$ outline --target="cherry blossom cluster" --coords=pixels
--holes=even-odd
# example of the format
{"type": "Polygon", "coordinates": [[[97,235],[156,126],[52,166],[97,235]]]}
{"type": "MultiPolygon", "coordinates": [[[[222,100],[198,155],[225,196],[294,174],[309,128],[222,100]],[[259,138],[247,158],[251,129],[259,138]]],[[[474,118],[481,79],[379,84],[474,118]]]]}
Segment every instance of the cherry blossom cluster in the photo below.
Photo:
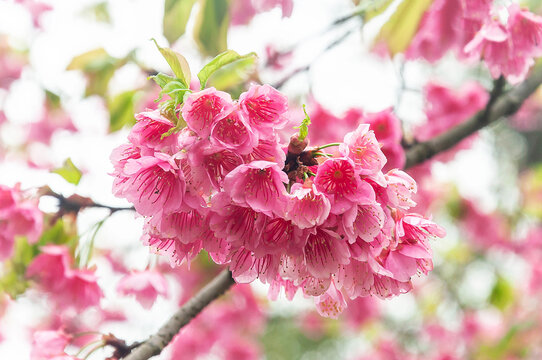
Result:
{"type": "Polygon", "coordinates": [[[303,121],[299,133],[292,136],[288,144],[282,144],[276,132],[288,122],[288,99],[269,85],[253,85],[234,102],[229,94],[210,88],[186,95],[179,113],[187,126],[173,134],[174,123],[158,110],[136,114],[137,122],[128,136],[129,142],[115,149],[111,157],[114,167],[114,194],[132,201],[138,214],[145,217],[143,242],[159,253],[169,255],[175,264],[190,261],[204,248],[217,264],[228,264],[236,282],[248,283],[257,279],[270,285],[270,295],[275,298],[283,287],[289,299],[300,289],[305,295],[314,297],[320,313],[334,318],[346,307],[345,298],[375,295],[384,298],[410,291],[412,276],[432,270],[430,237],[444,235],[444,229],[427,219],[407,211],[415,204],[411,197],[416,191],[416,181],[398,169],[381,172],[387,160],[373,131],[365,123],[345,136],[343,142],[310,148],[306,137],[308,117],[303,121]]]}
{"type": "Polygon", "coordinates": [[[43,216],[37,205],[37,202],[26,197],[18,186],[12,188],[4,185],[0,185],[0,261],[9,258],[13,252],[16,237],[25,237],[29,243],[36,243],[40,237],[43,227],[43,216]]]}
{"type": "Polygon", "coordinates": [[[542,17],[523,9],[517,4],[513,3],[506,7],[492,9],[493,1],[483,0],[438,0],[433,2],[430,8],[423,17],[417,32],[406,52],[407,58],[412,59],[421,57],[431,62],[439,61],[449,49],[455,51],[461,59],[483,59],[495,79],[502,75],[512,83],[518,83],[524,79],[529,69],[534,63],[534,59],[542,55],[542,17]]]}

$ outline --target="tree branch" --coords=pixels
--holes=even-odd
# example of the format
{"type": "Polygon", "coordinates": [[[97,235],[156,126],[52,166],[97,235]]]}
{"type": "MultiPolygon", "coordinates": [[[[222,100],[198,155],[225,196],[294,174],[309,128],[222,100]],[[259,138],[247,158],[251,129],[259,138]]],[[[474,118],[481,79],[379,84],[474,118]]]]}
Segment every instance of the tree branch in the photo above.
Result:
{"type": "Polygon", "coordinates": [[[480,111],[470,119],[445,132],[427,141],[412,145],[406,152],[406,163],[404,168],[406,169],[419,164],[429,159],[439,153],[451,148],[462,140],[466,138],[482,128],[498,120],[503,117],[514,114],[520,108],[523,103],[539,86],[542,82],[542,66],[539,66],[534,69],[529,77],[519,85],[510,91],[499,96],[502,89],[502,79],[496,81],[495,88],[485,109],[480,111]]]}
{"type": "Polygon", "coordinates": [[[145,360],[160,353],[180,330],[184,326],[190,322],[194,318],[210,303],[219,297],[235,283],[231,275],[230,269],[225,269],[188,301],[159,329],[157,333],[151,336],[145,341],[135,348],[124,360],[145,360]]]}
{"type": "Polygon", "coordinates": [[[62,195],[55,192],[47,186],[41,188],[39,192],[41,196],[50,196],[56,198],[59,202],[59,207],[61,211],[66,212],[78,213],[81,209],[91,207],[103,208],[108,209],[110,213],[114,213],[118,211],[135,211],[134,207],[116,207],[103,204],[95,202],[92,199],[75,194],[67,198],[62,195]]]}

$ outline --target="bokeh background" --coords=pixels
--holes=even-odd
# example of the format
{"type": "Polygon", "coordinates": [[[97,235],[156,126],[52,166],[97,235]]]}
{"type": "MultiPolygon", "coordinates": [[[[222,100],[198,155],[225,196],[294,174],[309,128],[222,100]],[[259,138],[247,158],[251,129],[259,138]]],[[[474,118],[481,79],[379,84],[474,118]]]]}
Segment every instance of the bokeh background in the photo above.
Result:
{"type": "MultiPolygon", "coordinates": [[[[294,0],[290,15],[287,0],[270,8],[255,8],[254,14],[246,14],[248,1],[185,1],[186,8],[175,8],[177,1],[119,0],[0,1],[0,184],[30,189],[47,185],[64,197],[75,193],[112,206],[131,206],[111,194],[111,150],[125,141],[135,112],[154,106],[159,88],[146,77],[169,69],[150,38],[185,55],[194,74],[213,56],[227,48],[242,54],[256,52],[258,60],[238,63],[212,79],[212,85],[239,95],[252,81],[273,84],[290,97],[291,128],[302,120],[301,104],[306,104],[315,129],[330,127],[346,133],[354,115],[392,110],[401,123],[406,143],[424,132],[425,124],[451,112],[459,124],[484,106],[480,99],[493,82],[484,65],[459,61],[452,53],[433,65],[421,60],[407,61],[401,53],[389,58],[377,50],[374,40],[402,1],[379,1],[373,17],[358,12],[365,3],[346,0],[294,0]],[[51,171],[63,167],[67,158],[83,173],[77,185],[51,171]],[[201,14],[212,6],[218,15],[201,14]]],[[[420,186],[417,213],[430,214],[447,229],[447,236],[432,243],[435,253],[435,269],[428,277],[414,280],[414,292],[386,300],[367,298],[353,302],[338,320],[321,318],[316,312],[312,301],[298,294],[294,300],[267,301],[267,286],[257,284],[240,286],[227,297],[206,309],[197,321],[189,326],[161,358],[174,358],[359,359],[537,359],[542,357],[542,333],[540,307],[542,244],[542,133],[541,92],[537,92],[515,116],[487,127],[461,146],[411,171],[420,186]]],[[[139,242],[143,222],[132,213],[90,208],[64,219],[62,232],[76,238],[79,257],[90,259],[77,265],[95,270],[105,295],[99,308],[79,314],[58,314],[51,301],[11,272],[17,267],[6,261],[0,273],[0,334],[0,359],[29,359],[33,331],[62,321],[76,328],[110,332],[129,342],[141,340],[157,329],[174,310],[219,270],[203,253],[191,265],[173,269],[139,242]],[[116,286],[127,271],[149,269],[160,271],[168,285],[168,296],[161,295],[147,311],[133,297],[120,294],[116,286]]],[[[43,197],[39,205],[44,212],[58,212],[57,200],[43,197]]],[[[101,359],[111,354],[107,348],[93,353],[88,359],[101,359]]],[[[522,3],[537,12],[538,1],[522,3]]]]}

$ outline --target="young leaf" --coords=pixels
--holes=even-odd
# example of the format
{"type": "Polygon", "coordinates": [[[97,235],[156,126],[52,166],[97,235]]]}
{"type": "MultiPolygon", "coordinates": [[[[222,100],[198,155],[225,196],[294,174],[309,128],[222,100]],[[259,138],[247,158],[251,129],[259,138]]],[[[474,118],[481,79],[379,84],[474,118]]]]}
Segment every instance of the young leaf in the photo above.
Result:
{"type": "Polygon", "coordinates": [[[98,48],[79,55],[73,58],[69,65],[67,66],[67,70],[80,70],[85,72],[90,71],[103,67],[105,64],[110,63],[113,58],[102,48],[98,48]]]}
{"type": "Polygon", "coordinates": [[[407,48],[415,34],[422,17],[431,4],[433,0],[403,0],[389,20],[383,25],[374,43],[385,43],[391,55],[394,55],[407,49],[407,48]]]}
{"type": "Polygon", "coordinates": [[[307,137],[308,133],[308,127],[311,123],[310,117],[306,111],[306,107],[307,106],[303,105],[303,109],[305,116],[304,120],[302,122],[299,126],[293,128],[295,129],[299,129],[299,135],[298,140],[302,141],[307,137]]]}
{"type": "Polygon", "coordinates": [[[148,78],[153,80],[163,89],[169,82],[174,81],[177,79],[173,77],[163,73],[158,73],[157,75],[153,75],[148,78]]]}
{"type": "Polygon", "coordinates": [[[207,81],[207,87],[214,87],[219,90],[230,92],[234,97],[238,97],[245,90],[245,86],[243,85],[250,77],[255,75],[257,70],[256,57],[247,57],[224,66],[213,73],[207,81]]]}
{"type": "Polygon", "coordinates": [[[196,0],[165,0],[163,23],[163,33],[170,44],[174,43],[178,38],[184,34],[186,26],[188,20],[193,6],[196,0]]]}
{"type": "Polygon", "coordinates": [[[204,66],[198,74],[198,79],[200,80],[201,88],[205,88],[207,81],[212,74],[221,68],[236,61],[245,59],[253,57],[253,58],[257,58],[257,56],[254,52],[244,55],[240,55],[236,52],[232,50],[228,50],[218,55],[212,60],[204,66]]]}
{"type": "Polygon", "coordinates": [[[107,100],[110,117],[109,131],[114,132],[119,130],[127,125],[131,125],[135,123],[134,112],[134,107],[135,99],[137,95],[137,91],[126,91],[111,98],[107,100]]]}
{"type": "Polygon", "coordinates": [[[213,56],[227,50],[227,34],[229,23],[229,12],[227,0],[199,0],[200,8],[196,21],[194,29],[194,37],[197,44],[201,51],[204,55],[213,56]]]}
{"type": "Polygon", "coordinates": [[[74,165],[70,158],[69,158],[64,161],[63,166],[51,171],[54,173],[58,174],[64,178],[64,179],[70,183],[77,185],[81,179],[82,175],[81,171],[74,165]]]}
{"type": "Polygon", "coordinates": [[[160,52],[167,62],[171,68],[175,76],[188,88],[190,87],[191,76],[190,69],[188,63],[184,57],[180,54],[176,52],[169,48],[163,48],[159,46],[155,39],[152,39],[160,52]]]}

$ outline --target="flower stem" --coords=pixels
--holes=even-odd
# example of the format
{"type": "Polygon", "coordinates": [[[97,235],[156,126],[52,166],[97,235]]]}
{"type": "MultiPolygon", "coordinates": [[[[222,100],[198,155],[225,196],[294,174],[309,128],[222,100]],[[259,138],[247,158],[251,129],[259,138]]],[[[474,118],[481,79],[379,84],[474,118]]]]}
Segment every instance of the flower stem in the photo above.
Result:
{"type": "Polygon", "coordinates": [[[317,147],[316,151],[317,150],[318,150],[326,148],[336,146],[338,146],[342,143],[330,143],[328,144],[327,144],[317,147]]]}

